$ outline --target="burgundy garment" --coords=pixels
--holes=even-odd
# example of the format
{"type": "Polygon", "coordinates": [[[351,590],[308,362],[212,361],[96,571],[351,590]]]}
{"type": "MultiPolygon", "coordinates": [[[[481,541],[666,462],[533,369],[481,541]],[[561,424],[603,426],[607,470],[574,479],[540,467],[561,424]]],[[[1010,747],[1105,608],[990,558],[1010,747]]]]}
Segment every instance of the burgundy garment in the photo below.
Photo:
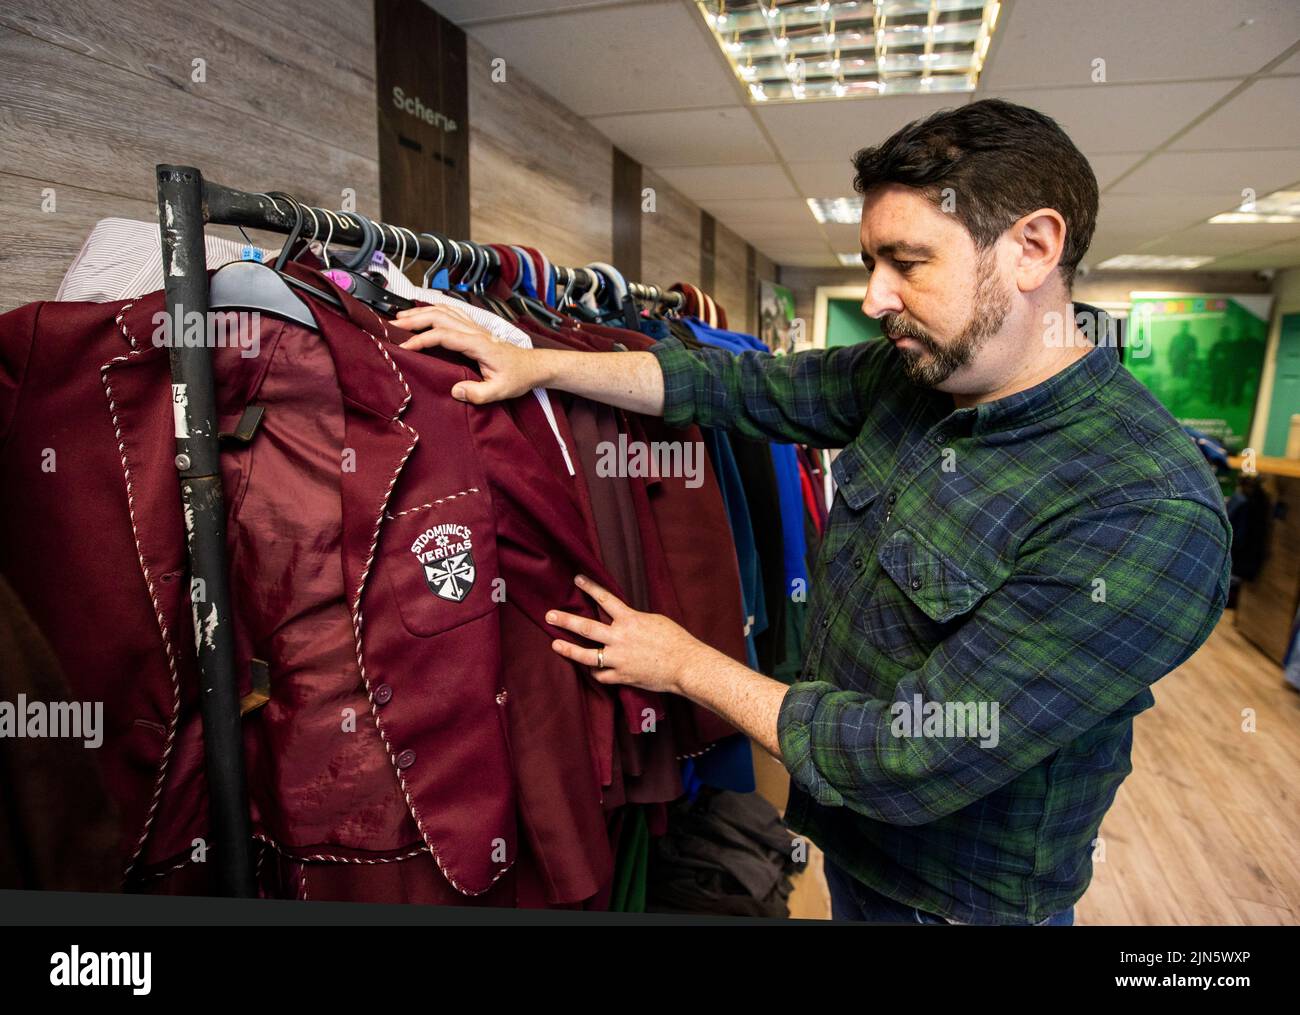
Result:
{"type": "MultiPolygon", "coordinates": [[[[596,611],[571,583],[578,569],[616,588],[587,543],[580,509],[504,406],[488,410],[429,395],[473,376],[465,359],[445,352],[414,353],[387,344],[383,320],[343,294],[346,316],[313,303],[321,332],[262,318],[262,356],[227,369],[233,349],[217,356],[224,425],[240,403],[267,405],[261,431],[222,470],[229,515],[232,604],[241,684],[256,651],[269,654],[272,702],[246,720],[255,829],[299,862],[389,860],[423,844],[458,894],[486,894],[515,862],[517,798],[511,752],[512,682],[532,667],[552,665],[551,637],[569,637],[540,619],[551,606],[592,616],[596,611]],[[477,574],[440,597],[427,563],[446,580],[450,565],[435,537],[448,535],[471,551],[477,574]],[[538,632],[500,657],[504,622],[538,632]],[[506,611],[492,594],[504,587],[506,611]]],[[[0,318],[0,526],[14,537],[0,543],[0,565],[45,631],[77,697],[105,702],[106,737],[100,762],[125,825],[119,858],[137,883],[186,852],[206,827],[184,544],[174,456],[167,351],[149,343],[161,293],[128,304],[32,304],[0,318]],[[54,452],[58,468],[41,467],[54,452]]],[[[609,857],[585,855],[577,860],[598,881],[609,857]]],[[[583,741],[571,747],[592,785],[590,746],[583,741]]],[[[567,666],[565,693],[590,677],[567,666]]]]}
{"type": "MultiPolygon", "coordinates": [[[[121,832],[102,777],[93,728],[80,727],[81,738],[0,736],[0,889],[115,892],[120,885],[120,870],[110,861],[121,832]]],[[[0,699],[18,711],[20,703],[71,703],[68,685],[51,649],[6,580],[0,577],[0,699]]],[[[94,713],[81,712],[80,717],[94,723],[94,713]]]]}
{"type": "MultiPolygon", "coordinates": [[[[552,398],[561,404],[573,432],[573,456],[584,478],[602,559],[627,594],[627,604],[641,611],[657,611],[666,606],[651,593],[646,572],[653,566],[644,559],[642,528],[654,522],[638,509],[637,496],[645,497],[639,483],[629,477],[600,474],[597,467],[599,443],[619,440],[621,413],[609,406],[556,391],[552,398]]],[[[676,757],[683,752],[676,736],[676,727],[666,721],[671,700],[629,688],[620,688],[617,695],[623,720],[614,732],[619,755],[618,782],[606,796],[606,809],[628,802],[664,802],[676,799],[684,792],[676,757]],[[655,709],[653,737],[642,732],[650,709],[655,709]]],[[[526,326],[537,348],[569,348],[568,344],[550,335],[544,327],[533,323],[526,326]]],[[[666,588],[666,578],[661,577],[655,589],[666,588]]]]}
{"type": "MultiPolygon", "coordinates": [[[[680,607],[675,619],[695,637],[741,663],[746,660],[744,641],[744,611],[734,545],[718,482],[706,455],[703,460],[703,484],[697,488],[687,487],[685,477],[664,476],[644,481],[670,576],[672,596],[680,607]]],[[[629,349],[645,351],[653,347],[654,339],[625,329],[583,323],[556,333],[572,339],[577,347],[609,350],[616,341],[629,349]]],[[[698,427],[670,428],[660,417],[626,414],[641,430],[635,438],[649,442],[668,441],[703,442],[698,427]]],[[[708,709],[692,705],[689,709],[700,742],[689,754],[737,731],[708,709]]]]}

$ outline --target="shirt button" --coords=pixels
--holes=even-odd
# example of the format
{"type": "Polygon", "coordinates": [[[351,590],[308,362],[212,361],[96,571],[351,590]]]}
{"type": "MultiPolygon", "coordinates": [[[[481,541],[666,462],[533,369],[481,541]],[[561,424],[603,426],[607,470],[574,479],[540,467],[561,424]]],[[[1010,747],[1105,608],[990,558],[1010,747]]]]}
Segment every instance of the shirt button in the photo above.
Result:
{"type": "Polygon", "coordinates": [[[827,616],[822,618],[821,625],[822,629],[828,628],[830,624],[830,620],[829,616],[827,616]]]}
{"type": "Polygon", "coordinates": [[[861,570],[864,564],[864,560],[863,557],[859,556],[854,559],[853,563],[854,569],[861,570]]]}
{"type": "Polygon", "coordinates": [[[887,502],[892,505],[896,502],[897,496],[895,492],[890,492],[887,497],[887,502]]]}
{"type": "Polygon", "coordinates": [[[406,769],[410,767],[414,764],[416,757],[414,750],[406,749],[401,752],[397,757],[396,762],[399,769],[406,769]]]}
{"type": "Polygon", "coordinates": [[[374,698],[377,705],[385,705],[392,699],[393,691],[390,685],[386,684],[381,684],[375,689],[374,698]]]}
{"type": "Polygon", "coordinates": [[[914,591],[921,589],[923,583],[921,577],[916,577],[911,580],[911,587],[914,591]]]}

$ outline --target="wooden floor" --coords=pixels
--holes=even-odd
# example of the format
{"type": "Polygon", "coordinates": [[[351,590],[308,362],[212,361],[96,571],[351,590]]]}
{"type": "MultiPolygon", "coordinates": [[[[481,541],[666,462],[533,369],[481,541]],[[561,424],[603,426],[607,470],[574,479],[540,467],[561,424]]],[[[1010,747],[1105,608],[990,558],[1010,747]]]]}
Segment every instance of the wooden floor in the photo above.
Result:
{"type": "MultiPolygon", "coordinates": [[[[1279,667],[1239,634],[1228,613],[1198,653],[1154,686],[1157,706],[1135,719],[1133,773],[1125,780],[1103,824],[1092,884],[1076,908],[1077,925],[1118,924],[1300,924],[1300,694],[1284,684],[1279,667]],[[1253,710],[1254,732],[1243,731],[1246,709],[1253,710]]],[[[790,903],[792,917],[829,919],[829,901],[818,855],[798,879],[790,903]]],[[[772,758],[756,750],[755,761],[760,791],[782,807],[785,794],[772,758]]]]}

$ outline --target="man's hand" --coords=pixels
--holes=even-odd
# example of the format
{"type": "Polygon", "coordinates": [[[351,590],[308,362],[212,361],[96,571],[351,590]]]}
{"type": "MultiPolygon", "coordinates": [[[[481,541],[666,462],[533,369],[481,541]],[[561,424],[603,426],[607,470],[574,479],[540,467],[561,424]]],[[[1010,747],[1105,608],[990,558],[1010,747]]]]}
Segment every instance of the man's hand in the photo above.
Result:
{"type": "Polygon", "coordinates": [[[417,333],[401,344],[402,348],[415,350],[433,347],[441,347],[461,354],[476,361],[484,380],[459,382],[451,390],[452,397],[475,404],[480,404],[512,398],[545,384],[544,358],[538,350],[525,349],[497,339],[485,328],[453,307],[438,305],[400,311],[391,326],[417,333]]]}
{"type": "Polygon", "coordinates": [[[682,693],[682,676],[702,654],[713,651],[667,617],[638,611],[626,605],[611,593],[582,576],[577,576],[574,583],[594,599],[611,618],[609,624],[560,611],[550,611],[546,618],[548,622],[605,647],[600,651],[557,639],[551,645],[558,654],[591,668],[596,679],[602,683],[631,685],[645,690],[668,693],[682,693]]]}
{"type": "Polygon", "coordinates": [[[454,397],[477,405],[515,397],[533,388],[554,388],[631,411],[651,415],[662,415],[664,403],[663,375],[654,354],[644,351],[595,353],[564,349],[528,349],[500,340],[454,305],[443,304],[400,311],[390,326],[418,333],[400,345],[405,349],[446,348],[476,360],[484,380],[460,382],[451,389],[454,397]]]}

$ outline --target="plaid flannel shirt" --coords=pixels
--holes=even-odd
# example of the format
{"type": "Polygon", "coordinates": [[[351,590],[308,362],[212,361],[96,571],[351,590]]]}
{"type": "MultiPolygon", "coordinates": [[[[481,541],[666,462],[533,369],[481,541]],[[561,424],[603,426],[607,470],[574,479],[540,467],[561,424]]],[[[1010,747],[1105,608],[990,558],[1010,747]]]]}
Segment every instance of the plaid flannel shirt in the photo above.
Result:
{"type": "Polygon", "coordinates": [[[1097,829],[1130,765],[1133,716],[1154,704],[1149,686],[1199,648],[1223,612],[1228,588],[1230,532],[1218,487],[1202,456],[1175,420],[1103,345],[1036,387],[990,403],[954,410],[952,396],[911,385],[887,339],[785,356],[687,349],[671,338],[655,349],[665,382],[665,420],[678,427],[693,422],[757,438],[843,448],[831,468],[838,488],[812,583],[804,667],[784,698],[778,721],[779,743],[793,783],[785,820],[859,880],[888,897],[957,922],[1035,923],[1074,904],[1089,885],[1097,829]],[[976,730],[981,715],[996,737],[976,730]]]}

